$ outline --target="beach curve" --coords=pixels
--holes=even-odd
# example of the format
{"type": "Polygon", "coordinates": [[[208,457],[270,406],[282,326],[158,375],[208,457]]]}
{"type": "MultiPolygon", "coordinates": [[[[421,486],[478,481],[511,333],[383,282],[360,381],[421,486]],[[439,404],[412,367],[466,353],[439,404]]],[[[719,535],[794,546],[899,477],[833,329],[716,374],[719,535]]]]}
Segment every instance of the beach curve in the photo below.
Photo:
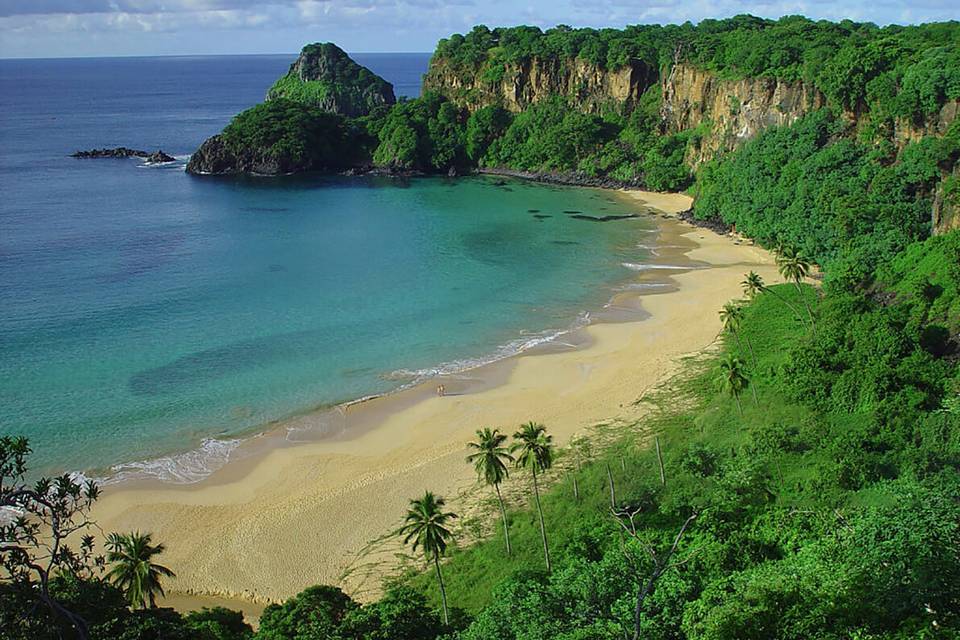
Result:
{"type": "MultiPolygon", "coordinates": [[[[632,404],[642,392],[675,373],[680,358],[713,344],[720,329],[717,308],[742,294],[739,284],[746,272],[753,269],[770,281],[777,279],[772,257],[749,243],[668,218],[691,205],[686,195],[626,192],[643,206],[660,212],[660,245],[672,247],[658,255],[657,264],[698,266],[697,270],[669,269],[670,288],[631,289],[611,305],[643,308],[643,320],[592,324],[579,331],[583,348],[555,348],[526,353],[444,380],[449,393],[441,398],[432,393],[436,381],[344,408],[341,429],[327,437],[292,445],[276,432],[199,483],[178,486],[149,482],[122,483],[109,487],[94,513],[104,531],[140,529],[167,543],[165,563],[179,574],[168,585],[179,607],[189,608],[191,601],[182,594],[207,594],[260,603],[284,599],[315,583],[337,584],[363,600],[377,595],[368,582],[345,574],[369,542],[396,527],[410,498],[427,489],[451,497],[461,495],[476,482],[471,468],[464,463],[465,445],[479,426],[495,426],[509,432],[530,418],[544,423],[561,446],[582,428],[613,417],[638,418],[641,410],[632,404]]],[[[311,421],[322,419],[312,413],[283,428],[309,430],[311,421]]],[[[642,280],[654,269],[636,274],[642,280]]]]}

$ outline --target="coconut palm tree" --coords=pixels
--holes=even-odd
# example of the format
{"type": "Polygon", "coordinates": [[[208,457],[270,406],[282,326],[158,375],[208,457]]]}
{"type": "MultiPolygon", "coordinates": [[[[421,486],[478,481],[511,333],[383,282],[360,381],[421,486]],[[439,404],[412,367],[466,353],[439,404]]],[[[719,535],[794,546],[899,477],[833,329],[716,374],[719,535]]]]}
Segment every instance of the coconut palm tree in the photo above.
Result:
{"type": "Polygon", "coordinates": [[[476,431],[477,441],[467,445],[476,452],[467,455],[467,461],[473,463],[478,476],[488,485],[493,487],[496,493],[502,518],[507,555],[511,555],[512,551],[509,534],[508,522],[503,499],[499,487],[503,480],[508,477],[507,462],[513,462],[513,458],[504,446],[507,436],[496,429],[484,428],[476,431]]]}
{"type": "Polygon", "coordinates": [[[761,276],[754,271],[751,270],[745,277],[741,283],[744,293],[748,299],[753,299],[766,290],[765,284],[761,276]]]}
{"type": "Polygon", "coordinates": [[[164,544],[152,544],[151,535],[134,532],[126,534],[112,533],[108,536],[106,545],[108,550],[107,560],[114,565],[107,574],[108,579],[116,586],[124,592],[131,607],[138,608],[155,607],[157,594],[163,597],[164,593],[161,582],[161,577],[175,577],[174,572],[165,566],[153,562],[154,558],[165,550],[164,544]]]}
{"type": "Polygon", "coordinates": [[[809,275],[810,271],[810,263],[800,255],[798,251],[791,247],[782,247],[778,250],[776,260],[779,271],[786,280],[794,283],[800,297],[808,314],[812,326],[813,320],[812,312],[800,285],[801,281],[809,275]]]}
{"type": "Polygon", "coordinates": [[[519,452],[515,461],[517,467],[525,468],[531,470],[536,504],[538,512],[541,535],[547,572],[551,571],[549,551],[537,479],[538,472],[544,472],[552,466],[552,455],[553,451],[552,436],[547,435],[544,425],[532,422],[521,425],[518,431],[513,434],[514,442],[511,446],[511,452],[519,452]]]}
{"type": "Polygon", "coordinates": [[[773,290],[767,287],[764,282],[762,277],[754,271],[750,271],[741,283],[744,293],[748,299],[753,300],[761,293],[768,292],[784,304],[798,317],[801,317],[796,308],[786,300],[780,296],[773,290]]]}
{"type": "MultiPolygon", "coordinates": [[[[740,330],[744,316],[743,307],[728,301],[724,306],[719,313],[725,330],[735,336],[740,351],[742,351],[742,344],[740,338],[740,330]]],[[[748,333],[743,335],[747,343],[754,368],[757,366],[757,359],[748,333]]],[[[758,400],[755,388],[751,386],[751,390],[755,403],[758,404],[758,400]]]]}
{"type": "Polygon", "coordinates": [[[742,417],[743,414],[740,396],[745,388],[749,387],[749,379],[745,376],[743,361],[739,358],[734,356],[728,355],[720,362],[720,373],[718,381],[721,388],[726,391],[735,398],[739,413],[742,417]]]}
{"type": "Polygon", "coordinates": [[[415,553],[420,548],[427,558],[433,560],[441,593],[444,623],[449,624],[447,600],[439,559],[444,555],[447,545],[447,540],[453,535],[447,527],[450,520],[454,519],[458,516],[451,512],[443,512],[445,502],[443,498],[426,491],[420,499],[411,499],[404,525],[399,530],[399,535],[405,535],[404,544],[408,544],[412,541],[412,549],[415,553]]]}

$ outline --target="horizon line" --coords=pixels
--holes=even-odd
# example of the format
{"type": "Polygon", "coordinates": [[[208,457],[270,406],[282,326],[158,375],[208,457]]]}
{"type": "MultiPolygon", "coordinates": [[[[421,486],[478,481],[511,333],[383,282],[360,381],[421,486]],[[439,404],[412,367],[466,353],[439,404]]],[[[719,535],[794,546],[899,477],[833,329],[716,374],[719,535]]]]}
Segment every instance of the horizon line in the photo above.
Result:
{"type": "MultiPolygon", "coordinates": [[[[89,60],[127,58],[131,59],[144,58],[184,58],[217,57],[290,56],[298,56],[300,51],[293,52],[235,53],[191,53],[159,54],[136,54],[73,56],[0,56],[0,61],[29,60],[89,60]]],[[[346,51],[350,55],[432,55],[434,51],[346,51]]]]}

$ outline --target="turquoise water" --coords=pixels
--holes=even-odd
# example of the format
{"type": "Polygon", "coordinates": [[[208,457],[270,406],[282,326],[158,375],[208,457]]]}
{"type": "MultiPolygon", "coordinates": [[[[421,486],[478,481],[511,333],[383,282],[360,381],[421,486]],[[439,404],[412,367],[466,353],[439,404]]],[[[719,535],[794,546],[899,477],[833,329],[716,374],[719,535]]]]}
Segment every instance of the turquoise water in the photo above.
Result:
{"type": "MultiPolygon", "coordinates": [[[[601,223],[574,219],[566,210],[601,215],[631,212],[629,204],[606,193],[487,178],[392,180],[373,178],[306,178],[227,180],[187,176],[182,163],[149,168],[132,161],[79,162],[59,152],[81,146],[68,141],[46,153],[25,150],[3,160],[0,170],[5,195],[0,216],[0,434],[27,434],[34,443],[34,465],[40,471],[93,470],[195,449],[205,441],[249,433],[268,422],[297,412],[391,390],[441,368],[454,370],[508,354],[576,324],[587,310],[600,308],[631,274],[622,264],[641,262],[647,257],[637,246],[653,223],[640,219],[601,223]]],[[[207,442],[204,455],[224,455],[226,447],[207,442]]],[[[193,134],[210,127],[205,115],[193,134]]],[[[137,139],[101,142],[136,145],[137,139]]]]}

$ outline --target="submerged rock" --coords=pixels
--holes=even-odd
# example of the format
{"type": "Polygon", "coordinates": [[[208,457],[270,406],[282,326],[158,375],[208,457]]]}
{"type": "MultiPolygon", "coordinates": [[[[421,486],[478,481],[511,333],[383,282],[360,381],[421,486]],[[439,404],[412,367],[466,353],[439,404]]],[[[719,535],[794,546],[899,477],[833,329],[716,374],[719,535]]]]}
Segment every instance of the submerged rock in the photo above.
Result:
{"type": "Polygon", "coordinates": [[[583,214],[578,214],[576,215],[572,215],[571,218],[580,220],[584,220],[596,222],[606,222],[613,221],[636,218],[639,217],[638,214],[609,215],[599,216],[594,216],[583,214]]]}

